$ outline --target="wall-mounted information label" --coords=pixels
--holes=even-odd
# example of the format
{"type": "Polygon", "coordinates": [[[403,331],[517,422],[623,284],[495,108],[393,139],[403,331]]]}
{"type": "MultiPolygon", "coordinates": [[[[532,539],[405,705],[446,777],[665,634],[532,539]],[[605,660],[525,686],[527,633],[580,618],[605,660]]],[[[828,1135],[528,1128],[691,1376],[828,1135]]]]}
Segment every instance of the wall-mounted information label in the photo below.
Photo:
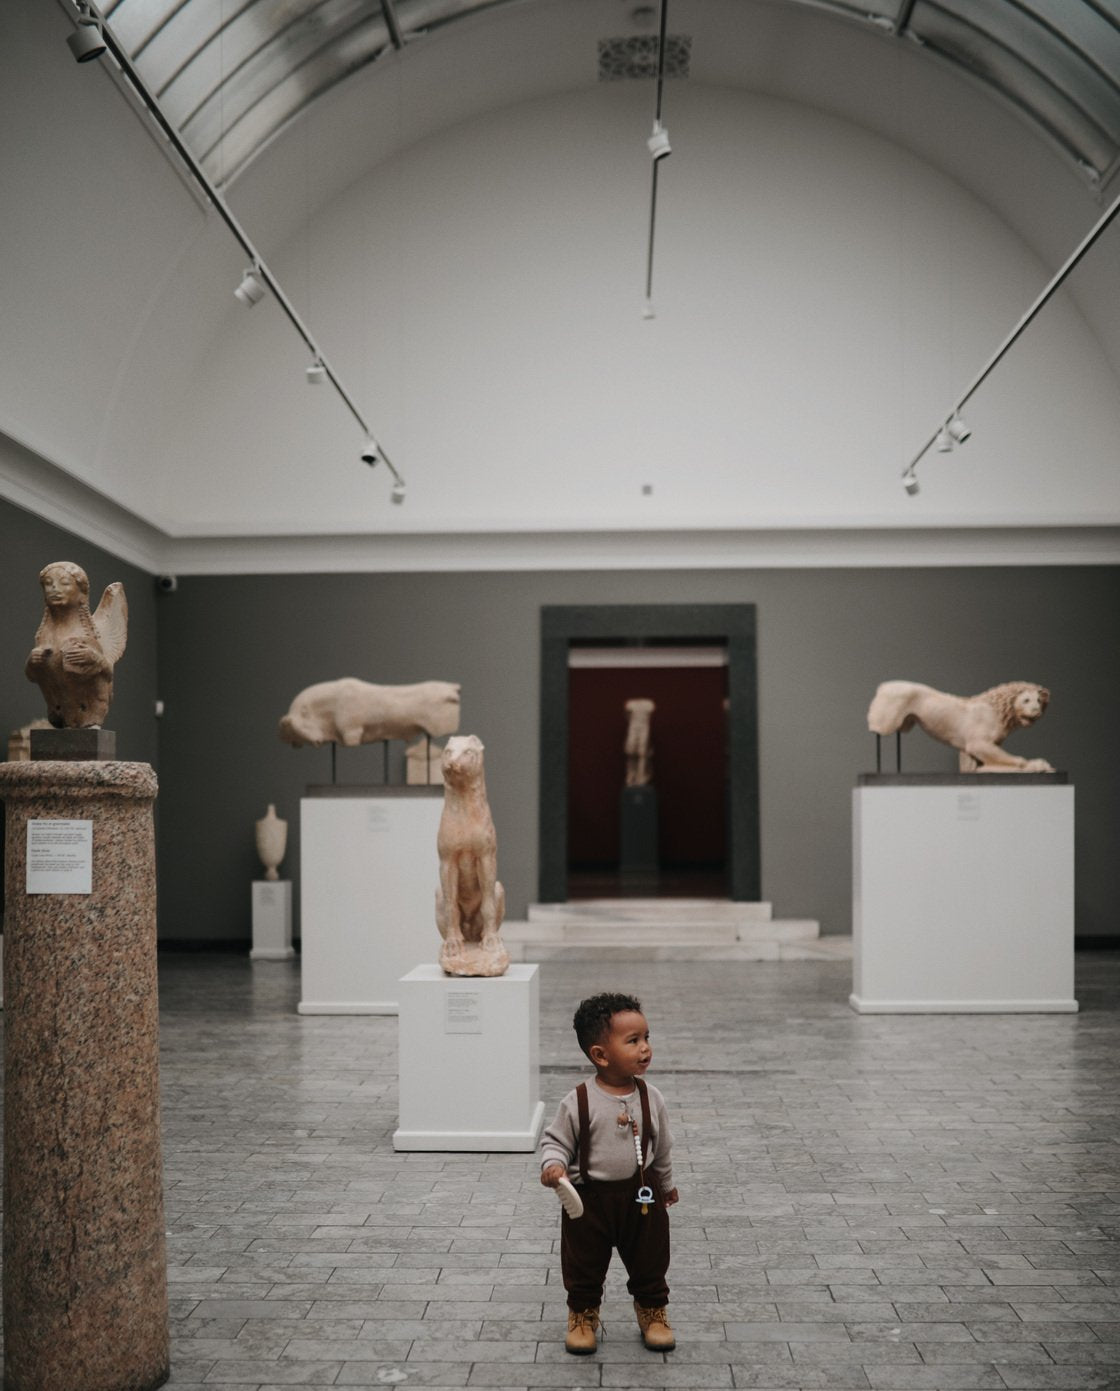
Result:
{"type": "Polygon", "coordinates": [[[481,992],[474,990],[447,990],[445,997],[445,1034],[463,1033],[482,1033],[481,992]]]}
{"type": "Polygon", "coordinates": [[[387,833],[391,828],[391,820],[389,814],[385,808],[371,804],[366,810],[367,831],[378,834],[387,833]]]}
{"type": "Polygon", "coordinates": [[[92,820],[60,819],[28,820],[27,838],[26,893],[31,894],[90,894],[92,890],[92,820]]]}
{"type": "Polygon", "coordinates": [[[980,794],[973,792],[964,792],[957,795],[957,820],[977,821],[981,819],[981,801],[980,794]]]}

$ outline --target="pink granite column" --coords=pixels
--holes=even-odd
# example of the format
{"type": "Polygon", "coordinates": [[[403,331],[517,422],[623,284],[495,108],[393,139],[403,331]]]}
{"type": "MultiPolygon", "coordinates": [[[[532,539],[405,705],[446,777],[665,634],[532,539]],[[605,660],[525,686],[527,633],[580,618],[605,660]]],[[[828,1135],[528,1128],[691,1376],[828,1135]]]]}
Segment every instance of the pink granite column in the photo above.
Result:
{"type": "Polygon", "coordinates": [[[159,1105],[153,806],[157,783],[151,766],[139,763],[38,761],[0,764],[0,796],[6,804],[4,983],[3,1294],[5,1391],[147,1391],[164,1383],[170,1371],[159,1105]],[[92,820],[92,894],[26,893],[27,822],[52,819],[92,820]]]}

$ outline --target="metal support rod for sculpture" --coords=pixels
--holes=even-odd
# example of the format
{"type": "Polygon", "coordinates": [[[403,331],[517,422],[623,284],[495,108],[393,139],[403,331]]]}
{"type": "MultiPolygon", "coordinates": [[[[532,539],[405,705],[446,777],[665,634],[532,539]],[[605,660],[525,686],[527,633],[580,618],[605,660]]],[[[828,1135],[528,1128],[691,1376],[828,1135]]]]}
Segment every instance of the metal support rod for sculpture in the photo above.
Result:
{"type": "Polygon", "coordinates": [[[153,808],[157,779],[146,763],[46,760],[0,764],[0,797],[6,805],[6,902],[4,944],[3,1318],[5,1391],[151,1391],[169,1376],[169,1338],[160,1135],[153,808]]]}

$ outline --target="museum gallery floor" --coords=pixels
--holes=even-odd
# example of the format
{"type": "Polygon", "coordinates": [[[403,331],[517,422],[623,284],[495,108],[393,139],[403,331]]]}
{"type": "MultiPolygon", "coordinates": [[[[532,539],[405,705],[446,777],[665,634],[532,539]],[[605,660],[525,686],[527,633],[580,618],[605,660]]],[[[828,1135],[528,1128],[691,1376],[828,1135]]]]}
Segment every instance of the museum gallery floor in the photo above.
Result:
{"type": "Polygon", "coordinates": [[[601,1352],[577,1361],[563,1352],[558,1203],[539,1184],[532,1154],[396,1153],[397,1019],[386,1016],[299,1016],[299,962],[252,962],[234,955],[160,957],[167,1217],[174,1391],[277,1391],[278,1387],[557,1387],[954,1388],[1097,1388],[1120,1387],[1120,1100],[1115,1083],[1120,1040],[1120,952],[1078,955],[1079,1015],[859,1016],[849,1008],[850,962],[541,964],[541,1082],[547,1113],[581,1074],[569,1022],[574,1002],[597,988],[624,988],[641,996],[653,1027],[654,1071],[676,1122],[675,1166],[682,1200],[673,1213],[672,1311],[679,1349],[668,1355],[643,1350],[617,1269],[612,1268],[601,1352]]]}

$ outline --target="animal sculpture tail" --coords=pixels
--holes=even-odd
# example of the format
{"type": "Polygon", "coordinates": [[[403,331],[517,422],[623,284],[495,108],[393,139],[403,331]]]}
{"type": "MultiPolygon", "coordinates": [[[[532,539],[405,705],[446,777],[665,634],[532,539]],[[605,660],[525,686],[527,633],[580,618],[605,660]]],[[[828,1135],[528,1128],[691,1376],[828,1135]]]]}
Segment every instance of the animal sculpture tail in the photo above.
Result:
{"type": "Polygon", "coordinates": [[[869,730],[877,735],[888,735],[898,731],[907,732],[915,725],[915,715],[911,712],[916,698],[925,688],[917,683],[901,681],[888,681],[879,685],[868,710],[867,719],[869,730]]]}

